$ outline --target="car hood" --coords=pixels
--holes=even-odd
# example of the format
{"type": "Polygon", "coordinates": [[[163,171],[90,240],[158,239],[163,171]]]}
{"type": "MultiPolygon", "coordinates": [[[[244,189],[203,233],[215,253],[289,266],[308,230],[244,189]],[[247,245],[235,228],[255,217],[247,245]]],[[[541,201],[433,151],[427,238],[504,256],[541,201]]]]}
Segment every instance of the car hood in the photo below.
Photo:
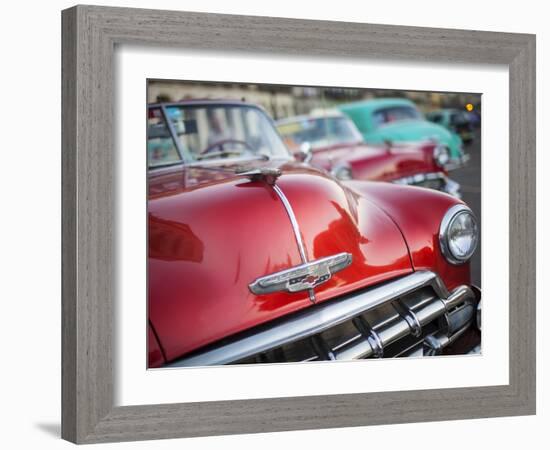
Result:
{"type": "MultiPolygon", "coordinates": [[[[175,169],[161,170],[150,175],[148,208],[149,244],[148,266],[149,317],[168,361],[231,335],[298,310],[313,307],[307,291],[295,293],[281,292],[255,296],[248,285],[260,277],[301,264],[302,260],[287,210],[272,186],[263,181],[252,181],[248,177],[235,174],[236,166],[223,167],[175,169]]],[[[331,279],[315,288],[316,303],[323,302],[351,291],[411,272],[412,267],[407,246],[399,229],[385,212],[359,194],[320,172],[301,164],[290,162],[255,162],[238,169],[243,170],[267,166],[279,168],[283,173],[275,182],[290,204],[299,227],[307,259],[311,261],[343,252],[351,253],[353,260],[350,266],[334,274],[331,279]]]]}
{"type": "Polygon", "coordinates": [[[404,120],[381,126],[377,129],[377,133],[384,139],[396,141],[424,141],[434,139],[443,142],[449,142],[452,137],[448,130],[441,126],[426,120],[404,120]]]}
{"type": "Polygon", "coordinates": [[[383,145],[366,145],[362,142],[350,144],[346,143],[318,148],[312,151],[313,159],[326,160],[348,158],[350,159],[355,158],[364,158],[375,157],[386,153],[386,147],[383,145]]]}
{"type": "Polygon", "coordinates": [[[314,152],[311,164],[322,169],[330,171],[342,166],[349,167],[352,171],[353,178],[358,180],[389,181],[421,173],[427,173],[440,170],[434,163],[433,156],[433,144],[421,145],[413,143],[394,143],[389,148],[386,144],[372,145],[357,144],[328,148],[314,152]]]}

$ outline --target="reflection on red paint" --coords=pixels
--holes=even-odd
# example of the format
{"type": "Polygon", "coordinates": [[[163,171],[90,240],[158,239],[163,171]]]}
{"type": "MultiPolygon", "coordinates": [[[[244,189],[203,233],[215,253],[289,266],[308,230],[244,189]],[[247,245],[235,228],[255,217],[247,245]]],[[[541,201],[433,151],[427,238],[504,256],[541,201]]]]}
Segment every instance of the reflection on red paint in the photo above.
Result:
{"type": "Polygon", "coordinates": [[[361,143],[328,146],[314,151],[311,165],[330,171],[332,168],[344,165],[350,167],[354,180],[390,181],[423,173],[439,172],[443,170],[434,162],[433,153],[435,144],[431,143],[421,144],[415,144],[393,143],[390,148],[384,144],[378,145],[366,145],[361,143]]]}

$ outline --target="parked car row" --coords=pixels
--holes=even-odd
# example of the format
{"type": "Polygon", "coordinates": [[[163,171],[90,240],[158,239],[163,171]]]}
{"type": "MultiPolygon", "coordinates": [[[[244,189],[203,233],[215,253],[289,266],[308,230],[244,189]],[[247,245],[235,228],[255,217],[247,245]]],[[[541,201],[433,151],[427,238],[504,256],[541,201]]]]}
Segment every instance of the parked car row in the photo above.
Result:
{"type": "Polygon", "coordinates": [[[373,357],[428,356],[445,353],[479,353],[481,291],[471,284],[469,262],[480,239],[476,219],[447,175],[449,161],[465,158],[461,147],[445,129],[437,143],[414,129],[412,122],[426,130],[436,130],[419,116],[403,120],[404,131],[399,134],[397,117],[416,115],[413,107],[386,101],[383,113],[365,104],[348,105],[330,114],[306,116],[274,123],[261,107],[241,101],[192,100],[148,105],[148,336],[148,363],[150,368],[252,363],[363,359],[373,357]],[[368,135],[379,140],[374,146],[365,144],[368,135]],[[414,133],[420,133],[420,142],[411,143],[414,133]],[[432,187],[442,191],[412,187],[408,184],[432,187]]]}
{"type": "Polygon", "coordinates": [[[306,159],[314,166],[325,170],[342,180],[356,179],[361,180],[386,181],[432,188],[460,197],[460,185],[448,177],[448,167],[451,162],[450,152],[446,146],[436,141],[427,139],[416,142],[394,141],[388,140],[367,144],[352,120],[339,111],[320,111],[319,114],[293,117],[277,122],[277,126],[287,145],[298,156],[306,159]]]}

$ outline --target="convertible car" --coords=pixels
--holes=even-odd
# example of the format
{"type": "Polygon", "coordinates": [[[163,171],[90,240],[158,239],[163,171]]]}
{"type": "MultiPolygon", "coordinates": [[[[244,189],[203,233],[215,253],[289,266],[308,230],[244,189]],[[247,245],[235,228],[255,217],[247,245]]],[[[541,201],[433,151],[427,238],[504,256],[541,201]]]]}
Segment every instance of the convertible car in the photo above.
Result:
{"type": "Polygon", "coordinates": [[[292,158],[268,115],[258,106],[237,101],[194,101],[148,105],[148,364],[149,368],[332,360],[476,353],[480,348],[480,290],[471,284],[469,261],[478,243],[478,228],[471,210],[457,198],[432,190],[380,182],[342,181],[292,158]]]}
{"type": "Polygon", "coordinates": [[[454,169],[467,163],[469,155],[465,154],[460,136],[442,126],[426,120],[413,101],[401,98],[379,98],[349,103],[338,106],[339,110],[351,118],[361,133],[366,143],[400,142],[423,142],[430,139],[443,146],[449,151],[451,159],[447,165],[448,170],[454,169]]]}
{"type": "Polygon", "coordinates": [[[387,181],[436,189],[460,197],[460,185],[448,177],[446,166],[450,160],[450,153],[445,146],[429,141],[421,143],[397,143],[365,144],[361,135],[352,121],[345,115],[337,111],[321,110],[310,114],[283,119],[277,122],[277,127],[288,148],[299,157],[309,152],[309,156],[302,156],[314,166],[325,170],[342,180],[356,179],[361,180],[387,181]]]}

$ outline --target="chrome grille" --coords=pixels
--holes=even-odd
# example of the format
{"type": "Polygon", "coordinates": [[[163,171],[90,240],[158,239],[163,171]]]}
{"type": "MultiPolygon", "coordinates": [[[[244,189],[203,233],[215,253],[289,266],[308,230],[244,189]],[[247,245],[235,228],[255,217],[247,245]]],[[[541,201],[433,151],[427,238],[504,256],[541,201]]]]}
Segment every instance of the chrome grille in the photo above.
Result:
{"type": "Polygon", "coordinates": [[[414,185],[418,186],[436,190],[443,190],[445,186],[445,182],[444,179],[439,178],[441,179],[425,180],[414,185]]]}
{"type": "Polygon", "coordinates": [[[203,349],[167,365],[173,367],[244,363],[262,363],[359,359],[373,357],[394,357],[408,354],[419,347],[428,355],[439,353],[444,346],[452,342],[470,326],[474,318],[478,300],[473,290],[467,286],[459,286],[450,293],[436,274],[428,271],[419,271],[399,279],[311,307],[298,313],[203,349]]]}

